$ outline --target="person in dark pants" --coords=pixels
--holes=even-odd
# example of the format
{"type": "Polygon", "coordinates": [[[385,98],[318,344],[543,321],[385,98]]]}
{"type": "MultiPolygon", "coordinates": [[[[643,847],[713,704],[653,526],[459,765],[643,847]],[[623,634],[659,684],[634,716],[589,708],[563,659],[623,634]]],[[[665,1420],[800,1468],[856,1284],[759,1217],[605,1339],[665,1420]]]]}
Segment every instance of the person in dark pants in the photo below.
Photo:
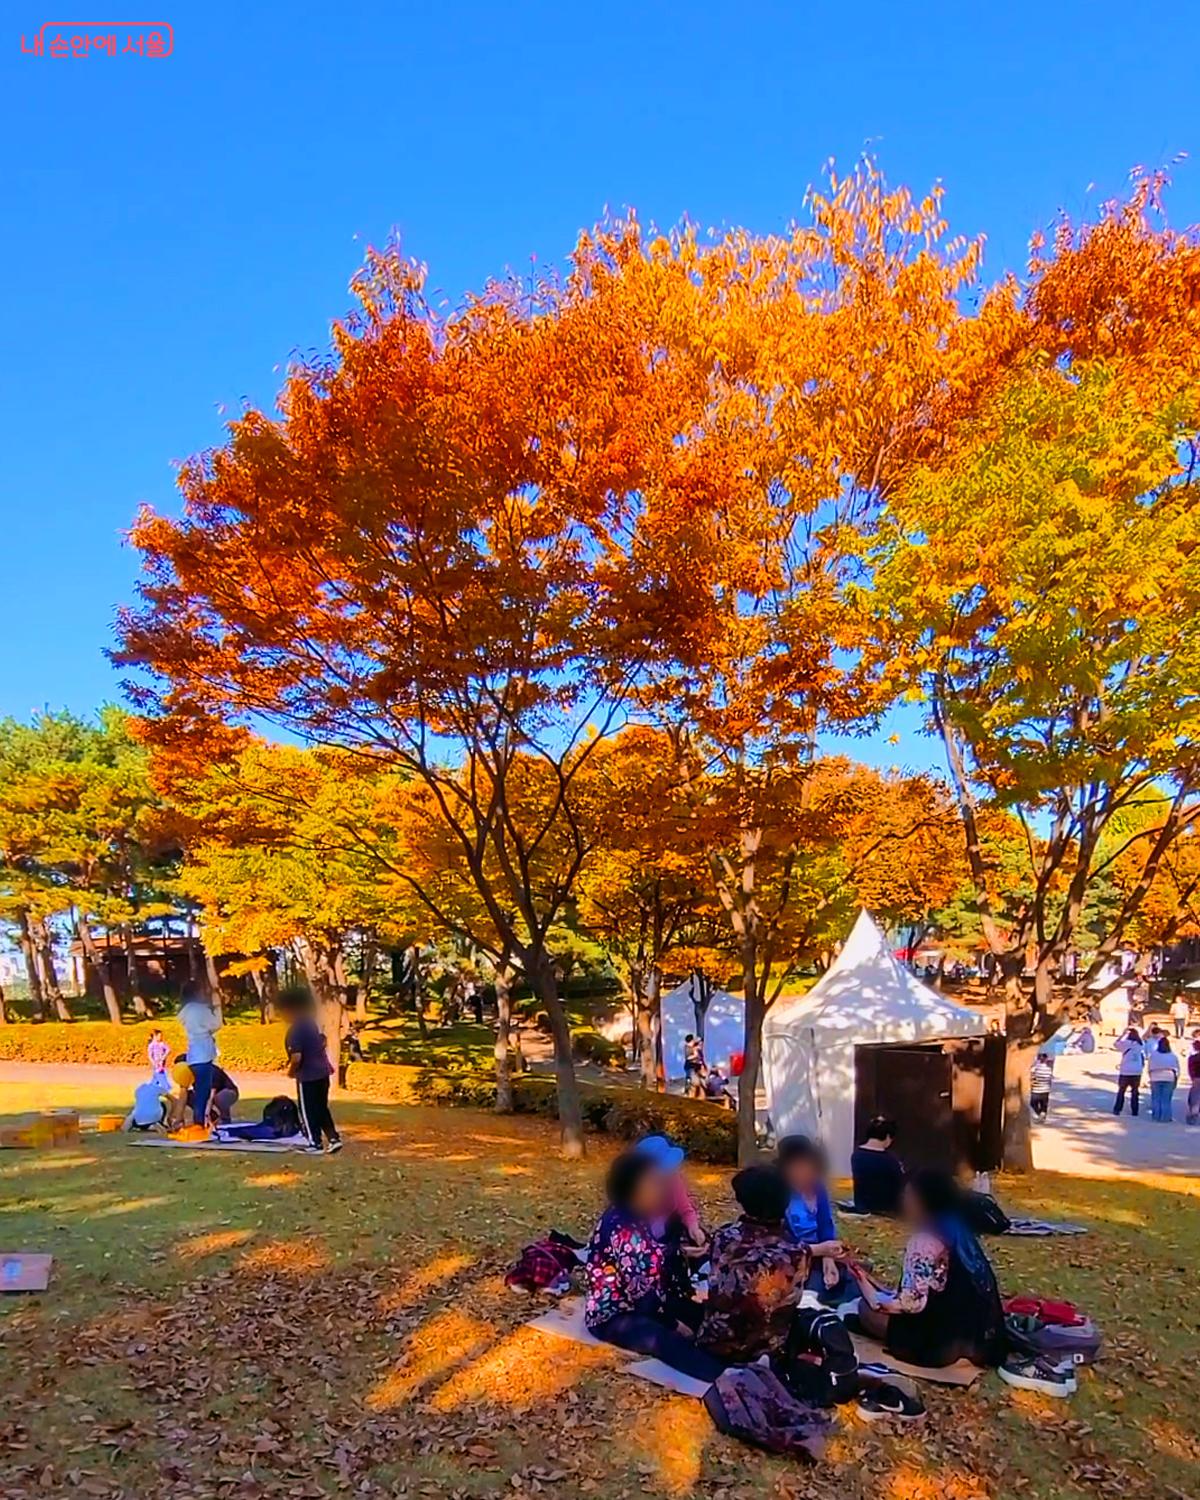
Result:
{"type": "Polygon", "coordinates": [[[292,990],[280,996],[278,1006],[289,1023],[285,1039],[289,1075],[296,1080],[299,1111],[302,1127],[310,1142],[306,1150],[321,1154],[323,1138],[327,1143],[324,1149],[329,1155],[340,1151],[342,1143],[329,1107],[330,1082],[333,1072],[324,1035],[318,1027],[315,1004],[310,994],[302,990],[292,990]]]}
{"type": "Polygon", "coordinates": [[[1113,1110],[1114,1115],[1122,1114],[1127,1092],[1129,1095],[1132,1115],[1137,1118],[1139,1111],[1141,1078],[1145,1063],[1145,1051],[1139,1032],[1132,1025],[1114,1045],[1121,1055],[1118,1073],[1118,1088],[1113,1110]]]}
{"type": "Polygon", "coordinates": [[[678,1371],[709,1383],[726,1367],[723,1361],[698,1347],[693,1338],[703,1316],[703,1304],[673,1295],[668,1281],[669,1249],[652,1228],[670,1212],[672,1186],[669,1175],[651,1156],[628,1150],[613,1161],[607,1184],[609,1204],[595,1230],[588,1249],[585,1323],[594,1337],[624,1349],[660,1359],[678,1371]]]}

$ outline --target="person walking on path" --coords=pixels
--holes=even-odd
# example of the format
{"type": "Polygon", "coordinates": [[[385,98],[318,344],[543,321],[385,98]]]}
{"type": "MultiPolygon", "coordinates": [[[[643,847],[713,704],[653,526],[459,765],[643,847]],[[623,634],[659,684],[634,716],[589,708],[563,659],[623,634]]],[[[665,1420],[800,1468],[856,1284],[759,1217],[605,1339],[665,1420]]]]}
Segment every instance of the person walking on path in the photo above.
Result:
{"type": "Polygon", "coordinates": [[[1187,1059],[1188,1066],[1189,1088],[1186,1121],[1188,1125],[1200,1125],[1200,1037],[1193,1041],[1192,1050],[1187,1059]]]}
{"type": "Polygon", "coordinates": [[[213,1068],[217,1054],[215,1034],[223,1026],[223,1018],[210,999],[203,994],[196,983],[189,981],[183,985],[181,992],[182,1003],[177,1017],[186,1034],[186,1055],[195,1079],[192,1086],[194,1124],[201,1125],[207,1124],[208,1107],[213,1081],[213,1068]]]}
{"type": "Polygon", "coordinates": [[[1172,1098],[1178,1081],[1179,1071],[1179,1062],[1170,1045],[1170,1041],[1165,1034],[1161,1034],[1156,1047],[1149,1052],[1147,1061],[1151,1098],[1151,1118],[1164,1124],[1172,1122],[1172,1098]]]}
{"type": "Polygon", "coordinates": [[[325,1035],[319,1030],[313,997],[301,989],[282,993],[276,1005],[289,1023],[284,1043],[290,1076],[296,1080],[298,1104],[302,1127],[310,1142],[307,1151],[321,1154],[323,1138],[327,1143],[325,1149],[329,1155],[341,1151],[342,1142],[329,1107],[330,1080],[334,1070],[329,1058],[325,1035]]]}
{"type": "Polygon", "coordinates": [[[1174,1025],[1176,1039],[1183,1039],[1190,1014],[1190,1006],[1183,994],[1179,991],[1170,1008],[1170,1015],[1174,1025]]]}
{"type": "Polygon", "coordinates": [[[1030,1107],[1034,1118],[1043,1120],[1047,1117],[1053,1076],[1053,1062],[1049,1054],[1044,1052],[1039,1052],[1031,1070],[1030,1081],[1030,1107]]]}
{"type": "Polygon", "coordinates": [[[1121,1053],[1121,1059],[1118,1071],[1118,1086],[1113,1111],[1114,1115],[1122,1114],[1127,1093],[1129,1094],[1131,1114],[1136,1118],[1139,1113],[1140,1089],[1141,1078],[1145,1062],[1145,1054],[1140,1035],[1135,1027],[1130,1027],[1114,1044],[1115,1049],[1121,1053]]]}

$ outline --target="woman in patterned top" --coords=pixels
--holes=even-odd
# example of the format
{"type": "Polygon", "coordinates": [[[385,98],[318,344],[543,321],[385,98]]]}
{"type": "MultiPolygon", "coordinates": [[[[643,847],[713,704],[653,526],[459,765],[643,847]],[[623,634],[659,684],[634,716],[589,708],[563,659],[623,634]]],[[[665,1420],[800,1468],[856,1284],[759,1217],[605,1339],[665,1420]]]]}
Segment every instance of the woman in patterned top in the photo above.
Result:
{"type": "Polygon", "coordinates": [[[984,1251],[963,1220],[958,1187],[946,1173],[925,1170],[908,1176],[901,1209],[911,1228],[899,1287],[895,1295],[884,1294],[861,1267],[854,1268],[863,1298],[858,1317],[865,1331],[883,1342],[887,1352],[911,1364],[932,1368],[946,1366],[962,1358],[984,1367],[1000,1364],[1005,1354],[1004,1316],[995,1275],[984,1251]]]}
{"type": "Polygon", "coordinates": [[[653,1228],[668,1215],[673,1195],[670,1175],[650,1156],[630,1150],[614,1160],[608,1178],[609,1206],[602,1216],[589,1244],[586,1278],[585,1322],[593,1336],[622,1348],[660,1359],[674,1368],[702,1380],[713,1381],[724,1367],[723,1362],[695,1347],[694,1334],[704,1310],[699,1303],[683,1300],[672,1293],[667,1279],[668,1247],[653,1228]]]}
{"type": "Polygon", "coordinates": [[[763,1355],[780,1354],[788,1338],[794,1312],[801,1299],[810,1264],[809,1248],[792,1240],[784,1220],[792,1193],[777,1166],[749,1166],[733,1176],[733,1192],[743,1212],[740,1218],[716,1231],[712,1239],[709,1293],[696,1342],[728,1363],[747,1364],[763,1355]]]}

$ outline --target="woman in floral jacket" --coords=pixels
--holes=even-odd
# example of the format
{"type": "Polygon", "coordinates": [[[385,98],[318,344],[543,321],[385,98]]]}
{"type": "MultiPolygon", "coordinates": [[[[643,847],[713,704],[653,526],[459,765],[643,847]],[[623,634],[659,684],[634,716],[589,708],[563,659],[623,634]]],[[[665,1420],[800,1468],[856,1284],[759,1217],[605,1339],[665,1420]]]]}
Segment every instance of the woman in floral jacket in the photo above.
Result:
{"type": "Polygon", "coordinates": [[[667,1287],[668,1248],[651,1227],[664,1219],[670,1208],[672,1185],[668,1174],[648,1156],[631,1150],[615,1159],[608,1177],[609,1206],[600,1219],[588,1249],[585,1324],[595,1337],[625,1349],[655,1357],[684,1373],[711,1382],[724,1367],[724,1363],[696,1347],[693,1336],[703,1313],[702,1305],[672,1296],[667,1287]]]}

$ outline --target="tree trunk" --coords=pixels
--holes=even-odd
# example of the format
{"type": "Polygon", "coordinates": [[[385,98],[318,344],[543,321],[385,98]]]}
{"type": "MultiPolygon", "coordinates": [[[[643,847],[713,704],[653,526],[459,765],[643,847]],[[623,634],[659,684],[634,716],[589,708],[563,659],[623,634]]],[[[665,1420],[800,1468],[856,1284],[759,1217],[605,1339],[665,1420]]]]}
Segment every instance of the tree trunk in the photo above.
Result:
{"type": "Polygon", "coordinates": [[[377,944],[373,938],[367,938],[363,941],[361,971],[361,982],[358,988],[356,1003],[356,1020],[365,1023],[369,1020],[368,1003],[372,989],[376,966],[377,944]]]}
{"type": "Polygon", "coordinates": [[[738,1162],[740,1166],[752,1165],[757,1159],[756,1100],[762,1049],[762,1029],[765,1011],[757,969],[757,944],[752,933],[744,936],[741,944],[744,995],[745,1001],[743,1067],[738,1090],[737,1135],[738,1162]]]}
{"type": "Polygon", "coordinates": [[[186,944],[189,975],[189,979],[194,983],[200,983],[202,970],[200,947],[197,937],[194,918],[189,911],[186,924],[186,944]]]}
{"type": "Polygon", "coordinates": [[[557,980],[547,955],[541,955],[526,971],[531,987],[549,1018],[554,1045],[558,1107],[563,1155],[570,1159],[582,1158],[585,1153],[581,1099],[575,1069],[570,1031],[565,1011],[558,995],[557,980]]]}
{"type": "Polygon", "coordinates": [[[276,1005],[278,997],[278,977],[275,952],[267,953],[269,962],[267,968],[262,971],[264,1002],[264,1023],[274,1022],[277,1018],[276,1005]]]}
{"type": "Polygon", "coordinates": [[[72,1017],[61,990],[53,954],[53,948],[45,919],[40,917],[33,925],[35,949],[43,990],[52,1005],[57,1019],[61,1021],[70,1021],[72,1017]]]}
{"type": "Polygon", "coordinates": [[[495,1111],[499,1114],[512,1114],[514,1109],[514,1100],[510,1056],[511,990],[513,975],[511,968],[506,963],[497,968],[495,980],[496,1008],[496,1034],[494,1048],[496,1087],[495,1111]]]}
{"type": "Polygon", "coordinates": [[[39,968],[37,963],[30,919],[27,911],[21,910],[18,915],[19,942],[26,971],[31,1001],[35,1018],[46,1019],[45,997],[39,968]]]}
{"type": "Polygon", "coordinates": [[[5,997],[5,993],[2,985],[0,985],[0,1026],[8,1024],[9,1019],[7,1013],[5,997]]]}
{"type": "Polygon", "coordinates": [[[1037,1042],[1015,1041],[1011,1037],[1006,1048],[1004,1117],[1003,1159],[1006,1170],[1021,1173],[1033,1171],[1032,1144],[1028,1085],[1030,1069],[1038,1049],[1037,1042]]]}
{"type": "Polygon", "coordinates": [[[260,1014],[260,1024],[267,1025],[267,1005],[265,979],[263,972],[254,968],[250,973],[251,980],[257,997],[260,1014]]]}
{"type": "Polygon", "coordinates": [[[140,969],[137,961],[135,944],[130,924],[122,924],[121,933],[127,968],[127,976],[131,1000],[135,1014],[140,1017],[145,1018],[150,1014],[141,991],[140,969]]]}
{"type": "Polygon", "coordinates": [[[84,916],[80,915],[77,925],[77,932],[86,962],[90,965],[100,984],[109,1019],[114,1025],[122,1024],[122,1017],[119,997],[110,977],[107,965],[100,954],[88,921],[84,916]]]}
{"type": "Polygon", "coordinates": [[[206,951],[204,960],[206,976],[210,997],[214,1004],[220,1005],[222,1000],[221,979],[213,956],[206,951]]]}

